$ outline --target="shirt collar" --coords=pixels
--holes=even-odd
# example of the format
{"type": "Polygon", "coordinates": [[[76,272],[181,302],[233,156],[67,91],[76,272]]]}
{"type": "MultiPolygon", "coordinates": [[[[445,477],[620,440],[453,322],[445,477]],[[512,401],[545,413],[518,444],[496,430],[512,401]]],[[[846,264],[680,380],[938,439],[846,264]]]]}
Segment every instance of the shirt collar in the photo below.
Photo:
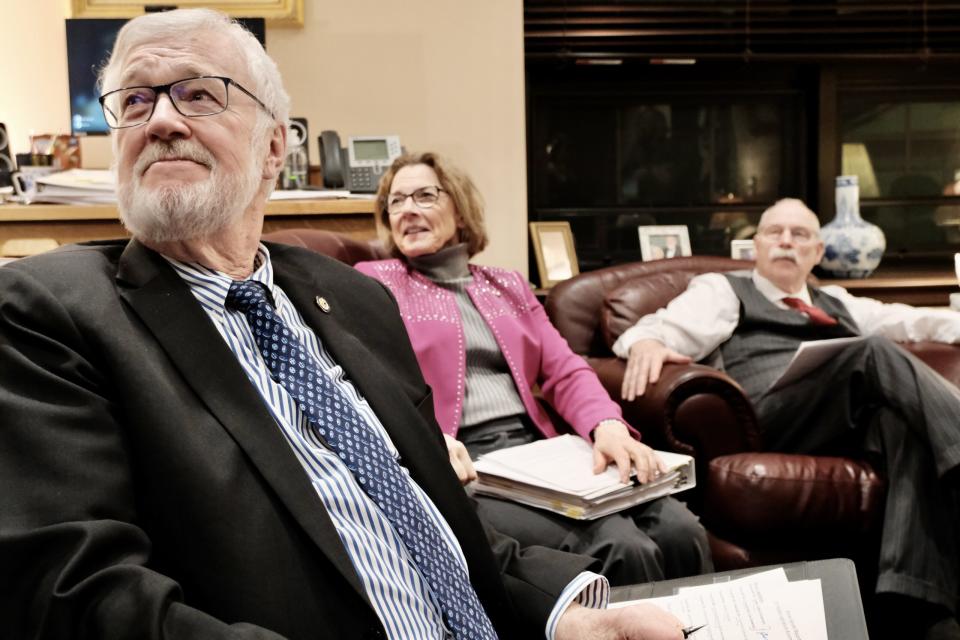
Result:
{"type": "Polygon", "coordinates": [[[811,300],[808,288],[805,284],[797,291],[788,293],[783,291],[776,285],[768,279],[760,274],[755,270],[752,271],[752,280],[758,290],[763,295],[769,300],[777,303],[786,297],[792,297],[802,299],[806,304],[811,304],[811,300]]]}
{"type": "MultiPolygon", "coordinates": [[[[166,255],[162,256],[188,285],[195,296],[207,310],[222,314],[225,307],[225,301],[231,285],[234,281],[232,277],[224,273],[193,262],[182,262],[166,255]]],[[[258,247],[254,262],[254,272],[246,279],[258,281],[263,284],[275,299],[272,263],[269,250],[261,243],[258,247]]]]}

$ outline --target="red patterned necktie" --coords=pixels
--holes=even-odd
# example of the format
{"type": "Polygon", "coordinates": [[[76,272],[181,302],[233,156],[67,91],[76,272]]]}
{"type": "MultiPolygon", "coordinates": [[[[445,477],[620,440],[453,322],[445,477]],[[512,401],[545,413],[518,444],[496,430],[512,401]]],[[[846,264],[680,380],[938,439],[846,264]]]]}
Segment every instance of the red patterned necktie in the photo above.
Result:
{"type": "Polygon", "coordinates": [[[809,305],[801,299],[793,297],[784,297],[782,300],[787,306],[800,312],[806,315],[812,324],[824,326],[832,326],[838,324],[837,320],[818,307],[809,305]]]}

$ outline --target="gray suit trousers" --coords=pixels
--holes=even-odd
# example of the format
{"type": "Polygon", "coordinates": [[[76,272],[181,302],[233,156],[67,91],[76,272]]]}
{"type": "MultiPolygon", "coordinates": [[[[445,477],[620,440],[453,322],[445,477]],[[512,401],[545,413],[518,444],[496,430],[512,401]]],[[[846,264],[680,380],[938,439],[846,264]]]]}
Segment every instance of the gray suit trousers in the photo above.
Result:
{"type": "Polygon", "coordinates": [[[754,400],[767,445],[773,451],[819,454],[875,453],[888,482],[878,570],[877,591],[901,594],[954,609],[958,596],[960,517],[958,493],[954,478],[949,484],[941,479],[960,464],[960,391],[918,359],[885,338],[868,337],[847,347],[836,357],[805,379],[754,400]]]}

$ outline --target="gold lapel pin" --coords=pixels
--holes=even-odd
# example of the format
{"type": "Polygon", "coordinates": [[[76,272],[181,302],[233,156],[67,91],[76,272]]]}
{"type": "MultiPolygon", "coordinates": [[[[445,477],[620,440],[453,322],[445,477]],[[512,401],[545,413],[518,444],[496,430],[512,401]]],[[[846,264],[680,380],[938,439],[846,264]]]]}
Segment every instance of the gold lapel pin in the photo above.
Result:
{"type": "Polygon", "coordinates": [[[330,313],[330,309],[331,309],[330,305],[324,297],[318,296],[315,299],[316,305],[325,313],[330,313]]]}

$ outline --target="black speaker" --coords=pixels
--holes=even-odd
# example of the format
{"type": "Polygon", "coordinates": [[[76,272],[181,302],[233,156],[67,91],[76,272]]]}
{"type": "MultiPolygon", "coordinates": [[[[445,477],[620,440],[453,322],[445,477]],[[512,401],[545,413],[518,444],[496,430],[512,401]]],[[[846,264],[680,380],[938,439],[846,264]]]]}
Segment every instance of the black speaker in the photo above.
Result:
{"type": "Polygon", "coordinates": [[[307,122],[306,118],[291,118],[288,125],[287,138],[287,152],[284,169],[281,178],[280,189],[302,189],[309,185],[309,148],[308,143],[309,139],[307,122]]]}
{"type": "Polygon", "coordinates": [[[14,162],[5,125],[0,122],[0,187],[12,186],[11,175],[15,168],[14,162]]]}

